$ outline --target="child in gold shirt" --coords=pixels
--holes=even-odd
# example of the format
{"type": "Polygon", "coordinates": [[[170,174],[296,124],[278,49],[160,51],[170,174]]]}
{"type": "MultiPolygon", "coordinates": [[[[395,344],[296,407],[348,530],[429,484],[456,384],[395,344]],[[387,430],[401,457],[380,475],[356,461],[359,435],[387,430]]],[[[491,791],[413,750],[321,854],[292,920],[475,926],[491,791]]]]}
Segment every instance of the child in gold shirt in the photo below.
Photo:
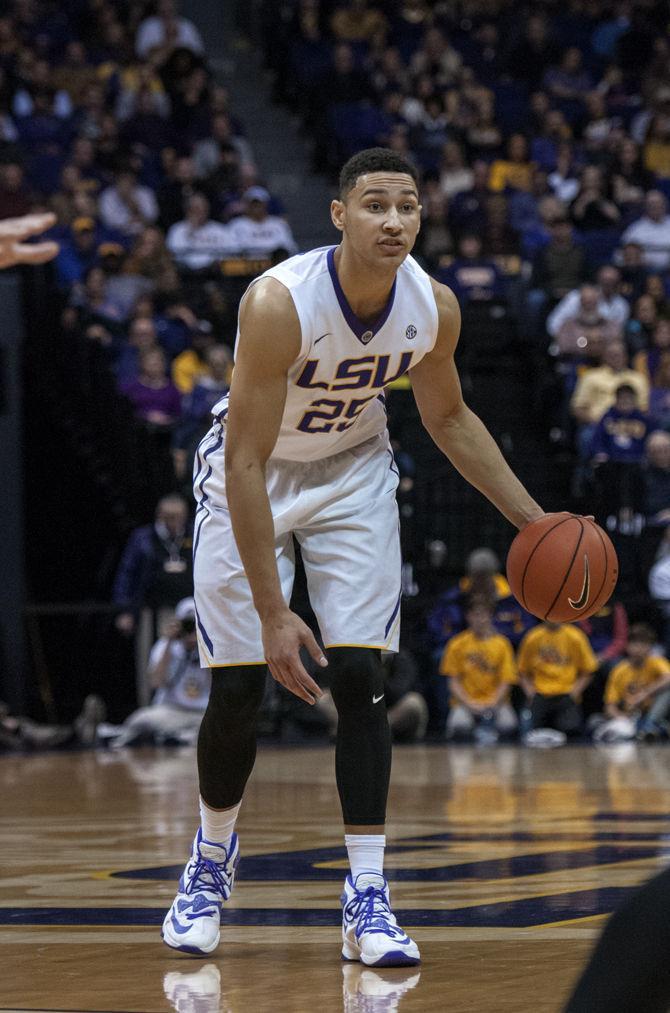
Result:
{"type": "Polygon", "coordinates": [[[441,660],[439,672],[450,679],[451,702],[446,731],[448,738],[469,737],[474,731],[476,738],[495,740],[499,734],[509,734],[516,730],[518,721],[509,700],[510,687],[518,680],[512,646],[506,637],[497,633],[492,623],[494,607],[486,598],[473,598],[466,612],[467,629],[455,636],[448,642],[441,660]]]}
{"type": "Polygon", "coordinates": [[[664,730],[664,722],[670,710],[670,664],[666,658],[650,653],[657,639],[654,631],[646,623],[636,623],[630,629],[626,651],[627,657],[616,665],[610,673],[605,690],[604,699],[606,720],[597,727],[594,737],[597,741],[637,736],[642,739],[655,739],[660,737],[664,730]]]}
{"type": "Polygon", "coordinates": [[[582,726],[581,694],[599,665],[586,635],[574,625],[545,622],[528,632],[521,643],[517,660],[521,684],[527,698],[530,711],[529,731],[550,727],[566,735],[577,734],[582,726]]]}

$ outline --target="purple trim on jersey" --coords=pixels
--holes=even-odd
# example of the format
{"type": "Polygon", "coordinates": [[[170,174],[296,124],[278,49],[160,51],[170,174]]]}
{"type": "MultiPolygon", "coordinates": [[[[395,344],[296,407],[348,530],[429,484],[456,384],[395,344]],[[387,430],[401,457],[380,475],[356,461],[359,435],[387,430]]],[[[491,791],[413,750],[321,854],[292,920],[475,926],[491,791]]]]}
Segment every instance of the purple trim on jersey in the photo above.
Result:
{"type": "Polygon", "coordinates": [[[212,641],[207,632],[201,620],[196,607],[195,612],[197,625],[201,635],[211,655],[214,653],[214,649],[212,641]]]}
{"type": "Polygon", "coordinates": [[[361,342],[363,335],[371,332],[373,337],[382,328],[389,316],[393,307],[396,290],[397,278],[395,279],[386,305],[379,317],[371,324],[367,324],[360,320],[351,308],[341,286],[335,265],[334,259],[335,247],[331,247],[327,254],[327,264],[336,296],[343,315],[349,327],[361,342]]]}
{"type": "Polygon", "coordinates": [[[386,626],[384,635],[387,636],[400,607],[402,594],[402,589],[398,597],[396,604],[392,613],[388,621],[386,626]]]}
{"type": "MultiPolygon", "coordinates": [[[[202,464],[200,470],[208,463],[207,471],[202,475],[198,484],[196,475],[196,484],[199,490],[201,498],[197,506],[196,515],[201,509],[205,512],[208,512],[206,505],[209,496],[204,489],[205,484],[212,474],[213,466],[208,460],[209,455],[220,448],[223,442],[223,430],[218,435],[214,444],[207,448],[202,455],[202,464]]],[[[197,525],[194,539],[193,554],[194,560],[197,551],[201,530],[205,517],[201,516],[197,525]]]]}
{"type": "MultiPolygon", "coordinates": [[[[209,455],[218,450],[223,442],[223,428],[217,436],[215,443],[211,445],[200,456],[200,445],[197,451],[197,458],[199,462],[199,468],[193,485],[199,489],[201,498],[196,511],[196,517],[200,511],[201,515],[196,522],[193,550],[193,558],[195,559],[203,523],[209,513],[209,509],[206,505],[209,496],[204,487],[213,470],[213,465],[208,460],[209,455]],[[206,464],[207,470],[202,473],[206,464]]],[[[214,653],[213,644],[201,620],[196,607],[196,623],[202,637],[210,653],[214,653]]]]}

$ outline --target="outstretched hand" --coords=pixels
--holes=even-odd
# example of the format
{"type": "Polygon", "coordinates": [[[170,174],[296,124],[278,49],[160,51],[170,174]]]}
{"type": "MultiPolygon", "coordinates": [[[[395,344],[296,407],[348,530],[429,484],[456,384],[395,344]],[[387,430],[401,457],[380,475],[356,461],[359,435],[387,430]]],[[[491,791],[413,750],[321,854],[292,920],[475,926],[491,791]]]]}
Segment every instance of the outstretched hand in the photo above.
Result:
{"type": "Polygon", "coordinates": [[[19,264],[41,264],[51,260],[59,253],[59,244],[53,241],[46,241],[39,243],[27,243],[22,241],[41,233],[56,224],[56,216],[51,213],[39,213],[0,220],[0,269],[8,268],[19,264]]]}
{"type": "Polygon", "coordinates": [[[299,654],[301,646],[305,647],[316,662],[322,667],[327,665],[327,661],[308,626],[294,613],[288,609],[265,620],[262,625],[262,632],[265,657],[273,678],[295,695],[312,705],[322,695],[322,691],[317,684],[309,675],[301,662],[299,654]]]}

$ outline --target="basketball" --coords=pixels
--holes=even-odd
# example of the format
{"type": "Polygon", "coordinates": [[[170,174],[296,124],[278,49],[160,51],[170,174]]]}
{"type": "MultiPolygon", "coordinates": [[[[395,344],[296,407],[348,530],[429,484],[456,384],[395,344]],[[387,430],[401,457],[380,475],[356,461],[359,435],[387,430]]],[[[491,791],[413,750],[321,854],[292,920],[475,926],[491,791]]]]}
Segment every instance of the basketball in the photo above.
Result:
{"type": "Polygon", "coordinates": [[[589,617],[598,611],[610,598],[616,585],[618,573],[618,563],[615,550],[606,532],[589,518],[565,512],[548,514],[529,524],[517,534],[510,548],[507,559],[507,578],[514,596],[527,611],[539,618],[556,622],[567,622],[589,617]]]}

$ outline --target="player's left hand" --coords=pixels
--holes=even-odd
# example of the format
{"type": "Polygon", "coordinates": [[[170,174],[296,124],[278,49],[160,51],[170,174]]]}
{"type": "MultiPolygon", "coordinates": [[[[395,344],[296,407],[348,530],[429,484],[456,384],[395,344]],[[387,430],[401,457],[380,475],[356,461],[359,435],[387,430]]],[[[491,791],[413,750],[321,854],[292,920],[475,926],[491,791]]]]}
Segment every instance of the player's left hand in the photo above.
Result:
{"type": "Polygon", "coordinates": [[[322,690],[306,671],[299,657],[300,647],[304,646],[319,665],[325,666],[327,662],[309,627],[294,613],[287,609],[264,620],[262,627],[262,634],[265,657],[273,678],[295,695],[312,705],[322,694],[322,690]]]}
{"type": "Polygon", "coordinates": [[[16,218],[10,218],[0,221],[0,270],[21,264],[41,264],[51,260],[59,253],[59,244],[53,241],[46,241],[34,244],[23,241],[37,235],[56,224],[56,216],[51,213],[30,214],[16,218]]]}

